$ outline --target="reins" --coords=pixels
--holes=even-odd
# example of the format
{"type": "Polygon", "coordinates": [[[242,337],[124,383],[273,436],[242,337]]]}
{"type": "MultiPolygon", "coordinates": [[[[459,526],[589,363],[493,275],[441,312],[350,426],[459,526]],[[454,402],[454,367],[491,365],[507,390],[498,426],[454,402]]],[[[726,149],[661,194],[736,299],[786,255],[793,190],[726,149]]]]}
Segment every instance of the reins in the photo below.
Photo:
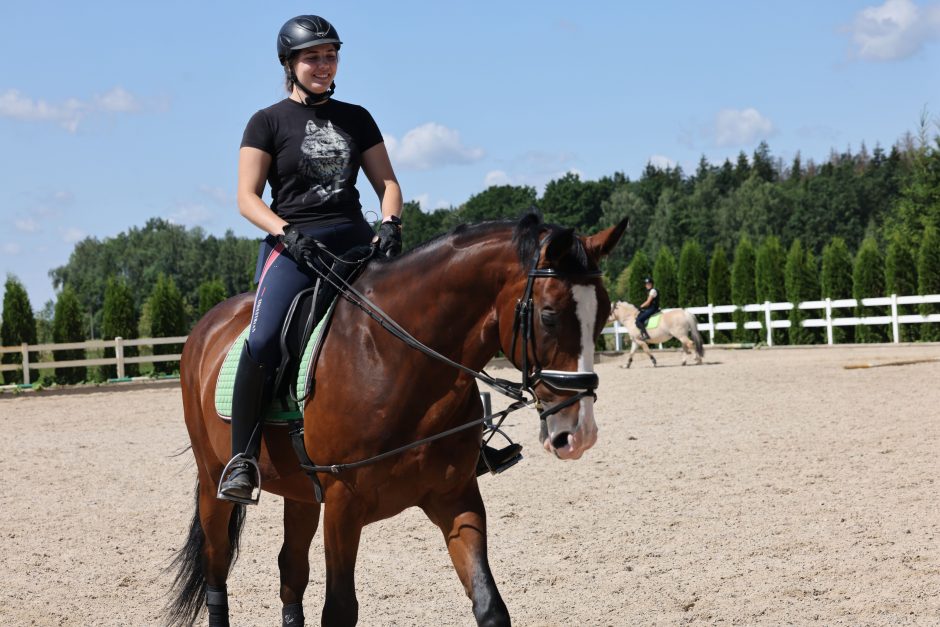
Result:
{"type": "MultiPolygon", "coordinates": [[[[510,357],[515,353],[517,335],[522,335],[522,383],[517,383],[493,377],[482,371],[477,371],[451,359],[417,340],[371,300],[352,286],[345,278],[339,275],[329,266],[325,272],[314,263],[304,259],[305,265],[337,290],[338,294],[367,315],[384,329],[411,348],[474,377],[515,402],[505,409],[436,434],[359,461],[340,464],[318,465],[301,460],[301,468],[309,474],[319,489],[316,473],[323,472],[334,474],[372,464],[401,453],[463,431],[498,417],[498,421],[489,428],[496,432],[509,413],[534,404],[542,420],[555,413],[578,402],[586,396],[596,397],[597,377],[594,373],[548,371],[538,368],[530,375],[527,354],[530,341],[536,358],[532,321],[534,279],[544,277],[562,278],[567,275],[550,268],[537,269],[542,249],[553,238],[551,233],[540,241],[529,269],[525,291],[517,304],[513,330],[513,339],[510,357]],[[545,411],[533,388],[540,381],[556,389],[578,390],[578,394],[563,400],[545,411]],[[526,399],[526,393],[532,395],[531,399],[526,399]]],[[[319,249],[337,263],[367,263],[376,252],[375,246],[365,258],[353,261],[340,259],[317,240],[319,249]]],[[[588,271],[575,275],[587,278],[600,276],[600,271],[588,271]]],[[[302,435],[302,430],[292,433],[292,437],[302,435]]]]}

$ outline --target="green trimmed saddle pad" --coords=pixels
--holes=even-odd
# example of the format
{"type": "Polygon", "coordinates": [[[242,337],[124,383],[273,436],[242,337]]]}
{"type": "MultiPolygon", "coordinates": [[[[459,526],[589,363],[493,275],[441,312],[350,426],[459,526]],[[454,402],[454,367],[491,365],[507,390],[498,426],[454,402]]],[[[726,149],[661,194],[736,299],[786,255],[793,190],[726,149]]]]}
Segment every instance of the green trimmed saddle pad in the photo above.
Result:
{"type": "MultiPolygon", "coordinates": [[[[318,322],[304,348],[298,369],[296,382],[297,396],[302,401],[298,404],[287,397],[288,408],[285,410],[281,399],[274,399],[266,411],[263,421],[267,423],[282,423],[296,419],[302,419],[303,401],[307,395],[308,384],[311,379],[314,356],[320,342],[320,338],[333,311],[334,301],[320,321],[318,322]]],[[[221,418],[231,419],[235,376],[243,346],[250,330],[247,326],[229,349],[218,376],[215,397],[216,410],[221,418]]]]}
{"type": "Polygon", "coordinates": [[[654,329],[658,327],[662,317],[662,312],[658,312],[650,317],[647,321],[645,326],[647,330],[654,329]]]}

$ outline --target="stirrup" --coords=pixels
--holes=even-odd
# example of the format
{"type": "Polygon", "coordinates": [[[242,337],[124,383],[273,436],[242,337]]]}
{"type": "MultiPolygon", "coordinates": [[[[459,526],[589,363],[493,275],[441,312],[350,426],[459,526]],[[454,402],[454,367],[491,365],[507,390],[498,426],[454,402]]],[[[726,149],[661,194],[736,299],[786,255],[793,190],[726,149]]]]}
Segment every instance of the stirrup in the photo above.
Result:
{"type": "Polygon", "coordinates": [[[244,505],[257,505],[259,501],[260,497],[261,473],[256,460],[244,453],[240,453],[232,458],[225,466],[220,477],[216,495],[218,499],[229,501],[244,505]],[[239,463],[246,463],[254,473],[255,479],[255,485],[250,498],[245,498],[224,494],[221,491],[222,485],[230,473],[233,466],[239,463]]]}
{"type": "Polygon", "coordinates": [[[494,475],[501,473],[513,466],[523,459],[522,452],[522,446],[514,442],[500,429],[494,427],[489,430],[499,434],[508,441],[508,445],[496,452],[503,453],[509,451],[510,456],[496,463],[491,462],[485,453],[489,440],[485,438],[481,444],[479,457],[477,462],[476,473],[478,477],[488,473],[494,475]]]}

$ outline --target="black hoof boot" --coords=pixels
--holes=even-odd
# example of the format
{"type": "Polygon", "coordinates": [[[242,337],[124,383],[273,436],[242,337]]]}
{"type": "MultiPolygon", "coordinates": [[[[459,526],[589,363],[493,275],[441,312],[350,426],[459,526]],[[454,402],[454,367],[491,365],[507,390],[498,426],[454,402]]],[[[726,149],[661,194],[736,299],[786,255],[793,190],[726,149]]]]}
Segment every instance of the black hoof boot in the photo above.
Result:
{"type": "Polygon", "coordinates": [[[282,627],[304,627],[305,616],[304,618],[302,603],[294,603],[282,607],[282,627]]]}
{"type": "Polygon", "coordinates": [[[480,476],[487,473],[498,474],[504,471],[522,460],[522,446],[516,443],[512,443],[502,449],[497,449],[485,444],[481,450],[476,469],[476,475],[480,476]]]}

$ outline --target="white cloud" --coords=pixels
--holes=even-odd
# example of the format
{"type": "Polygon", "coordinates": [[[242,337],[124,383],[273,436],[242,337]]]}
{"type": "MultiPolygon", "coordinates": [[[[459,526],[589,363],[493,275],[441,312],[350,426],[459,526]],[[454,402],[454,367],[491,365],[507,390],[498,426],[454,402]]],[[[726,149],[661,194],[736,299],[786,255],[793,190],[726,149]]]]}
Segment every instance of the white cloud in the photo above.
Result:
{"type": "Polygon", "coordinates": [[[85,238],[87,234],[79,228],[73,227],[69,227],[61,230],[62,240],[66,243],[73,244],[85,238]]]}
{"type": "Polygon", "coordinates": [[[677,162],[674,160],[662,155],[653,155],[648,159],[648,163],[661,170],[670,169],[674,168],[677,162]]]}
{"type": "Polygon", "coordinates": [[[503,170],[494,170],[487,173],[484,178],[484,185],[487,189],[492,186],[501,186],[510,184],[510,178],[503,170]]]}
{"type": "Polygon", "coordinates": [[[26,233],[34,233],[40,230],[39,224],[31,218],[21,218],[14,221],[15,228],[20,231],[26,233]]]}
{"type": "Polygon", "coordinates": [[[14,256],[19,254],[22,250],[22,248],[19,244],[11,242],[4,242],[0,247],[0,252],[6,255],[14,256]]]}
{"type": "Polygon", "coordinates": [[[926,44],[932,40],[940,39],[940,4],[936,3],[920,7],[910,0],[886,0],[882,5],[865,8],[856,15],[854,21],[848,28],[858,58],[873,61],[889,61],[903,59],[915,54],[926,44]]]}
{"type": "Polygon", "coordinates": [[[169,222],[189,228],[202,225],[211,221],[214,216],[214,212],[204,205],[199,203],[179,203],[176,210],[167,217],[169,222]]]}
{"type": "Polygon", "coordinates": [[[204,184],[199,187],[199,192],[210,198],[215,202],[221,205],[233,205],[236,201],[235,194],[224,188],[204,184]]]}
{"type": "Polygon", "coordinates": [[[763,139],[773,134],[774,127],[771,121],[753,108],[748,108],[743,110],[729,109],[722,109],[716,116],[714,126],[714,135],[715,143],[719,146],[735,146],[749,144],[759,139],[763,139]]]}
{"type": "Polygon", "coordinates": [[[392,136],[385,136],[384,140],[394,166],[419,170],[426,170],[446,165],[473,163],[484,156],[483,149],[466,147],[461,141],[459,132],[434,122],[428,122],[409,131],[399,140],[392,136]]]}
{"type": "Polygon", "coordinates": [[[430,194],[428,193],[417,195],[413,200],[417,202],[423,211],[428,211],[430,204],[430,194]]]}
{"type": "Polygon", "coordinates": [[[432,203],[431,197],[429,193],[423,193],[412,198],[412,200],[418,203],[422,211],[429,212],[442,208],[447,208],[451,206],[451,203],[443,199],[439,199],[435,202],[432,203]]]}
{"type": "Polygon", "coordinates": [[[41,99],[34,100],[15,89],[8,89],[0,94],[0,116],[19,120],[57,123],[71,133],[75,133],[82,119],[93,113],[124,113],[140,111],[141,107],[139,99],[121,87],[117,86],[103,94],[94,96],[86,102],[76,98],[70,98],[59,104],[53,104],[41,99]]]}

